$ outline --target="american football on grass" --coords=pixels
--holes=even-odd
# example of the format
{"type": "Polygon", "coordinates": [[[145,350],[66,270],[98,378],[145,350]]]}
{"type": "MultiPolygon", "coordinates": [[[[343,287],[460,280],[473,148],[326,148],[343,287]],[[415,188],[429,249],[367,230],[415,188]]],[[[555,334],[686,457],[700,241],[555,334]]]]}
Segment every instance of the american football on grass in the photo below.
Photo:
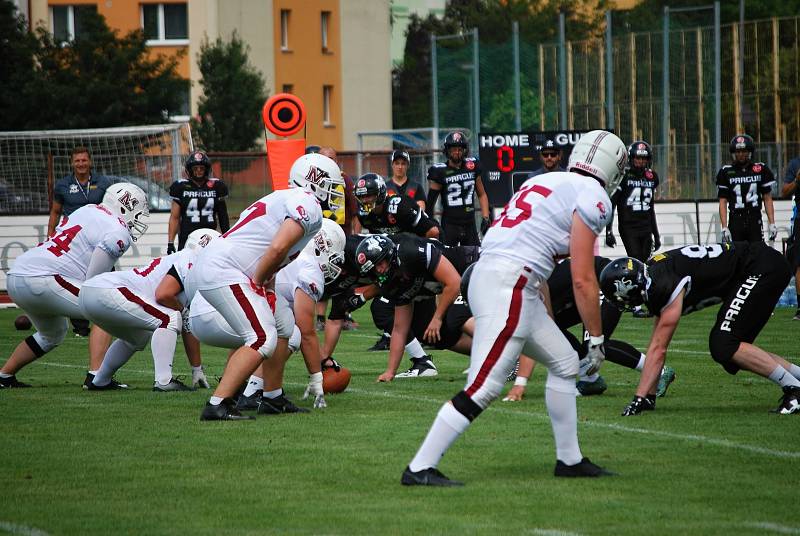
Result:
{"type": "Polygon", "coordinates": [[[31,320],[25,315],[23,314],[18,316],[15,320],[14,324],[16,329],[22,331],[31,329],[32,325],[31,320]]]}
{"type": "Polygon", "coordinates": [[[328,368],[323,371],[323,389],[326,394],[343,392],[349,384],[351,377],[349,369],[343,367],[342,366],[338,372],[333,368],[328,368]]]}

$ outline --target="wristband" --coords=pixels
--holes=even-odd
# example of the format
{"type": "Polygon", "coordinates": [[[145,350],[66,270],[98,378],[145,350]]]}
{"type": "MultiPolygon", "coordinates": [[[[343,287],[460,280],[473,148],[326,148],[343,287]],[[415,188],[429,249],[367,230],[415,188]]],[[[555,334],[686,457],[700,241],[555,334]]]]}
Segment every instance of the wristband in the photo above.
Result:
{"type": "Polygon", "coordinates": [[[529,379],[521,376],[517,376],[514,382],[514,386],[519,386],[526,387],[529,379]]]}
{"type": "Polygon", "coordinates": [[[310,383],[322,383],[323,379],[323,375],[322,372],[317,372],[309,374],[309,379],[310,383]]]}
{"type": "Polygon", "coordinates": [[[592,346],[598,346],[603,344],[604,342],[604,335],[600,334],[602,335],[596,336],[589,335],[589,345],[592,346]]]}

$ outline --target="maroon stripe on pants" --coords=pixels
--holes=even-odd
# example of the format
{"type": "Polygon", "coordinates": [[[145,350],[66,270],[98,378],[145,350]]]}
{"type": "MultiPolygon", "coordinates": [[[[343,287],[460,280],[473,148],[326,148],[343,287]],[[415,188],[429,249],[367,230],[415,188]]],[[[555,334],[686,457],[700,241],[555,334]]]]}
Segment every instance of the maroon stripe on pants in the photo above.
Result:
{"type": "Polygon", "coordinates": [[[507,320],[505,325],[492,346],[473,383],[466,390],[466,394],[470,396],[474,395],[483,385],[487,378],[499,359],[508,341],[513,334],[519,322],[522,300],[522,291],[528,280],[524,275],[520,275],[518,280],[514,287],[507,320]]]}
{"type": "Polygon", "coordinates": [[[61,276],[59,275],[53,275],[57,283],[66,290],[75,296],[79,296],[79,289],[75,286],[70,283],[61,276]]]}
{"type": "Polygon", "coordinates": [[[165,329],[168,325],[170,320],[168,315],[165,314],[157,308],[143,300],[143,299],[136,295],[126,287],[121,287],[116,289],[129,301],[138,305],[147,313],[154,317],[161,323],[159,327],[165,329]]]}
{"type": "Polygon", "coordinates": [[[249,346],[253,349],[258,350],[266,341],[266,333],[259,321],[255,311],[238,284],[229,285],[235,298],[244,312],[254,331],[257,337],[256,341],[249,346]]]}

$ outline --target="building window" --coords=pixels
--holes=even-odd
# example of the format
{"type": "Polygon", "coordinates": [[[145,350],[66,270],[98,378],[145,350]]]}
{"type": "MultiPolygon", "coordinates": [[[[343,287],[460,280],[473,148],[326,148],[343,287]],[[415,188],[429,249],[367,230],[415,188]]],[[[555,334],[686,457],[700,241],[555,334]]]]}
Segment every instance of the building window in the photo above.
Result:
{"type": "Polygon", "coordinates": [[[282,92],[285,93],[292,94],[293,92],[293,84],[283,84],[282,87],[282,92]]]}
{"type": "Polygon", "coordinates": [[[332,98],[333,86],[325,85],[323,88],[323,124],[326,126],[331,125],[331,114],[332,98]]]}
{"type": "Polygon", "coordinates": [[[69,42],[80,36],[84,30],[85,18],[89,11],[97,12],[97,5],[59,5],[50,7],[50,12],[51,28],[55,42],[60,43],[69,42]]]}
{"type": "Polygon", "coordinates": [[[188,23],[187,4],[141,4],[141,24],[149,44],[188,44],[188,23]]]}
{"type": "Polygon", "coordinates": [[[280,20],[281,26],[280,30],[281,40],[281,49],[285,51],[285,50],[289,50],[289,24],[290,10],[281,10],[280,15],[280,20]]]}
{"type": "Polygon", "coordinates": [[[322,52],[329,52],[329,25],[331,13],[328,11],[321,11],[321,32],[322,52]]]}

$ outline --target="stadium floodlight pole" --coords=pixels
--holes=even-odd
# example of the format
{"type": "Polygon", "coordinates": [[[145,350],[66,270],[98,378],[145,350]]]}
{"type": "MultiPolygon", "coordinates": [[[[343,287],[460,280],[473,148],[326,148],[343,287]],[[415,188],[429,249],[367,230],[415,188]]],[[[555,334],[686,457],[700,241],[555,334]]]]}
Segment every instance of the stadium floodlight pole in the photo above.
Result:
{"type": "Polygon", "coordinates": [[[607,115],[606,126],[611,130],[615,130],[614,97],[614,80],[613,57],[612,26],[612,10],[608,10],[605,15],[606,21],[605,41],[606,55],[606,103],[607,115]]]}
{"type": "Polygon", "coordinates": [[[513,21],[512,26],[514,70],[514,86],[515,108],[515,126],[517,132],[521,131],[521,117],[520,70],[519,43],[519,26],[518,21],[513,21]]]}
{"type": "Polygon", "coordinates": [[[716,0],[713,5],[714,13],[714,37],[715,41],[714,50],[715,76],[715,169],[720,169],[722,165],[721,158],[721,146],[722,142],[721,127],[721,40],[720,17],[720,1],[716,0]]]}
{"type": "Polygon", "coordinates": [[[566,76],[566,56],[565,33],[565,12],[562,8],[559,13],[559,77],[560,85],[559,89],[560,95],[560,129],[567,129],[567,98],[566,85],[567,81],[566,76]]]}
{"type": "Polygon", "coordinates": [[[439,138],[439,134],[438,77],[437,52],[437,40],[436,36],[432,34],[430,38],[431,40],[431,76],[432,82],[431,86],[432,100],[433,137],[431,150],[434,154],[438,148],[439,138]]]}
{"type": "Polygon", "coordinates": [[[670,10],[669,6],[664,6],[663,11],[663,27],[662,46],[663,50],[662,71],[662,96],[663,100],[662,111],[662,139],[663,149],[662,156],[663,176],[666,180],[668,176],[669,166],[669,144],[670,120],[669,109],[670,105],[669,98],[669,87],[670,83],[669,68],[669,25],[670,10]]]}
{"type": "Polygon", "coordinates": [[[473,132],[471,142],[473,151],[477,152],[478,145],[477,144],[481,121],[480,114],[480,87],[479,64],[479,35],[477,27],[472,30],[473,36],[473,88],[474,96],[473,103],[474,111],[473,120],[474,118],[473,132]]]}

